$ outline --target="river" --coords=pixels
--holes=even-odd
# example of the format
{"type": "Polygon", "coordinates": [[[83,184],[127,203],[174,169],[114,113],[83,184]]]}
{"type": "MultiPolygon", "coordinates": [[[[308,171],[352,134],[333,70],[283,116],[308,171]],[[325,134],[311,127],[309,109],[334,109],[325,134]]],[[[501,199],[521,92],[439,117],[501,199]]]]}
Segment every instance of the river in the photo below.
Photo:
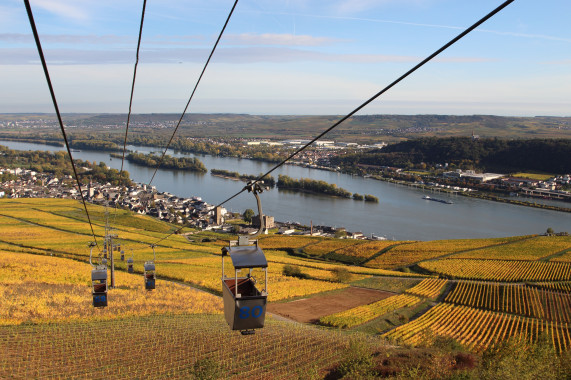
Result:
{"type": "MultiPolygon", "coordinates": [[[[366,203],[361,201],[272,189],[261,194],[264,214],[272,216],[278,221],[293,221],[305,224],[345,227],[348,231],[361,232],[368,236],[372,234],[396,240],[427,240],[499,237],[543,233],[549,226],[556,231],[571,231],[571,215],[567,213],[501,203],[454,195],[432,194],[426,191],[366,178],[333,172],[290,165],[284,165],[271,174],[277,179],[278,174],[284,174],[294,178],[309,178],[333,183],[353,193],[370,194],[378,197],[380,203],[366,203]],[[421,199],[426,194],[442,199],[452,200],[454,204],[446,204],[421,199]]],[[[166,191],[181,197],[198,196],[210,204],[218,204],[236,193],[244,186],[243,182],[226,179],[205,174],[159,169],[152,183],[160,191],[166,191]]],[[[252,160],[187,154],[199,158],[208,169],[223,169],[244,174],[263,174],[272,168],[272,164],[252,160]]],[[[72,152],[74,158],[105,163],[112,168],[120,169],[122,160],[110,157],[109,153],[93,151],[72,152]]],[[[256,210],[255,197],[245,192],[223,205],[229,210],[243,212],[247,207],[256,210]]],[[[126,161],[124,167],[135,182],[145,183],[150,181],[154,169],[132,164],[126,161]]],[[[66,149],[47,145],[6,141],[0,141],[0,144],[16,150],[33,150],[56,151],[66,149]]],[[[157,148],[128,146],[128,149],[146,153],[153,151],[160,152],[157,148]]],[[[184,154],[168,151],[170,155],[181,156],[184,154]]]]}

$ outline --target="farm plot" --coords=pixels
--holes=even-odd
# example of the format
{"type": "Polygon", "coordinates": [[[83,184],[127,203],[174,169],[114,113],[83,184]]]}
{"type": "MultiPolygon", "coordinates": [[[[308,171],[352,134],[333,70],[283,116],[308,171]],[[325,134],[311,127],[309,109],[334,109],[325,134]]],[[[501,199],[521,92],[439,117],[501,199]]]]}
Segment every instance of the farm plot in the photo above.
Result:
{"type": "Polygon", "coordinates": [[[500,244],[515,240],[522,239],[519,237],[514,238],[475,239],[444,240],[423,242],[417,242],[406,244],[402,244],[392,248],[374,259],[366,263],[368,267],[388,269],[406,266],[425,260],[439,257],[457,252],[500,244]]]}
{"type": "Polygon", "coordinates": [[[536,341],[541,334],[546,334],[556,350],[561,352],[571,347],[571,333],[569,324],[565,323],[552,322],[515,315],[482,310],[465,306],[459,306],[446,303],[442,303],[434,307],[417,319],[394,329],[382,336],[402,343],[415,345],[429,341],[438,335],[450,337],[457,340],[462,344],[475,351],[481,351],[491,346],[495,346],[509,338],[517,339],[523,348],[529,342],[536,341]]]}
{"type": "Polygon", "coordinates": [[[519,241],[511,242],[510,244],[494,246],[453,255],[453,258],[486,259],[515,260],[538,260],[557,253],[571,248],[571,237],[567,236],[537,236],[532,238],[519,241]]]}
{"type": "Polygon", "coordinates": [[[312,370],[329,368],[337,362],[348,345],[349,337],[332,331],[323,331],[310,326],[267,320],[265,328],[245,339],[238,331],[230,331],[222,315],[181,315],[157,315],[127,318],[109,321],[80,322],[0,327],[0,341],[4,349],[0,351],[0,378],[19,378],[23,379],[60,377],[71,378],[151,378],[156,379],[195,378],[200,368],[212,370],[220,378],[236,379],[253,378],[289,379],[307,374],[312,370]]]}
{"type": "Polygon", "coordinates": [[[420,267],[433,272],[452,277],[465,279],[509,282],[526,281],[567,281],[571,279],[571,263],[530,261],[496,260],[458,259],[444,259],[441,260],[425,262],[419,264],[420,267]]]}
{"type": "Polygon", "coordinates": [[[8,252],[0,252],[0,281],[3,285],[0,289],[0,324],[19,324],[25,322],[67,321],[71,320],[110,319],[131,315],[144,315],[158,313],[221,313],[222,303],[218,297],[188,287],[158,280],[156,291],[150,292],[145,291],[143,278],[139,275],[131,275],[121,272],[115,272],[116,288],[108,291],[109,306],[102,309],[94,309],[92,305],[91,282],[91,265],[67,259],[45,256],[8,252]]]}
{"type": "Polygon", "coordinates": [[[510,313],[542,319],[549,321],[562,322],[571,322],[571,295],[550,291],[541,290],[535,287],[530,287],[523,285],[504,285],[492,283],[478,283],[462,281],[458,283],[455,289],[447,295],[445,301],[451,303],[502,312],[510,313]]]}

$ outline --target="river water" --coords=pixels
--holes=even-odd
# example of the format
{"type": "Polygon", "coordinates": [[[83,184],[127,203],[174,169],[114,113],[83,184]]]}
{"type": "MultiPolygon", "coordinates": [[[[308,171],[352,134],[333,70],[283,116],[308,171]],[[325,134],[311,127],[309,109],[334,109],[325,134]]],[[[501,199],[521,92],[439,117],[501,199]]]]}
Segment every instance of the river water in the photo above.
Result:
{"type": "MultiPolygon", "coordinates": [[[[296,193],[275,188],[261,194],[264,214],[272,216],[279,222],[293,221],[308,224],[342,227],[354,232],[359,231],[369,236],[373,234],[396,240],[428,240],[499,237],[542,233],[550,226],[556,231],[571,231],[571,214],[439,193],[435,194],[408,187],[356,176],[290,165],[284,165],[271,174],[277,179],[278,174],[284,174],[294,178],[309,178],[333,183],[351,192],[374,195],[380,200],[377,204],[312,194],[296,193]],[[452,205],[421,199],[426,194],[442,199],[453,200],[452,205]]],[[[198,196],[210,204],[218,204],[238,192],[244,186],[243,182],[220,178],[211,175],[163,169],[159,169],[152,183],[160,191],[166,191],[181,197],[198,196]]],[[[265,173],[272,168],[272,164],[250,160],[198,155],[208,169],[222,169],[247,174],[265,173]]],[[[74,158],[105,163],[112,168],[120,169],[122,160],[113,158],[107,153],[92,151],[72,152],[74,158]]],[[[229,210],[243,212],[247,207],[256,210],[255,197],[245,192],[223,205],[229,210]]],[[[148,183],[155,169],[134,165],[126,161],[124,167],[135,182],[148,183]]],[[[56,151],[66,149],[40,144],[0,141],[0,144],[16,150],[35,150],[56,151]]],[[[128,146],[128,149],[146,153],[153,151],[160,152],[158,148],[128,146]]],[[[184,156],[170,150],[169,155],[184,156]]]]}

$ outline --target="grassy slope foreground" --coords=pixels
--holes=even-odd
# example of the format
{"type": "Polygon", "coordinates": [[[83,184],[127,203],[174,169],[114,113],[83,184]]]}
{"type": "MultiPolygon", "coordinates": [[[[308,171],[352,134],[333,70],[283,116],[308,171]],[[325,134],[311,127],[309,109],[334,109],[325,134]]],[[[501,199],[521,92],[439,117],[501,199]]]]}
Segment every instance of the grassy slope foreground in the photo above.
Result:
{"type": "MultiPolygon", "coordinates": [[[[120,377],[185,378],[248,377],[297,378],[360,378],[366,376],[400,376],[404,378],[444,378],[462,373],[466,378],[498,378],[499,369],[508,364],[532,376],[548,363],[559,378],[571,375],[565,364],[571,349],[571,238],[538,236],[426,242],[377,242],[269,235],[259,241],[269,261],[270,302],[283,308],[318,297],[334,303],[339,294],[356,286],[385,291],[381,300],[342,309],[315,321],[333,329],[282,321],[269,316],[266,327],[248,338],[229,330],[221,314],[220,285],[220,249],[230,237],[209,232],[182,231],[189,235],[172,235],[157,246],[157,290],[150,292],[143,291],[142,264],[153,256],[149,246],[173,230],[171,225],[121,210],[110,210],[111,220],[127,257],[134,254],[136,274],[125,274],[125,263],[117,259],[116,288],[109,291],[109,306],[101,311],[91,307],[89,252],[90,230],[80,204],[70,200],[30,199],[0,201],[0,328],[0,340],[7,349],[0,351],[0,378],[45,378],[61,376],[63,367],[68,378],[115,378],[120,377]]],[[[106,209],[89,206],[98,242],[101,246],[106,209]]]]}

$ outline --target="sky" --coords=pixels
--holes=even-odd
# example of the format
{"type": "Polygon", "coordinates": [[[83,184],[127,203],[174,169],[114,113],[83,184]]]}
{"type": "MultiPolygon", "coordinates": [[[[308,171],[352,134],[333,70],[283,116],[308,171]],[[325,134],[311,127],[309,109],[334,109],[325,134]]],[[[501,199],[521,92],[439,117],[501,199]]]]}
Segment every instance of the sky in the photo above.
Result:
{"type": "MultiPolygon", "coordinates": [[[[503,2],[496,0],[240,0],[197,89],[187,113],[235,113],[289,115],[346,115],[503,2]]],[[[516,0],[508,7],[360,111],[359,114],[431,114],[529,116],[571,116],[571,0],[516,0]]],[[[61,113],[126,113],[128,108],[143,0],[30,0],[31,6],[61,113]]],[[[134,113],[182,113],[235,0],[147,0],[140,54],[132,108],[134,113]]],[[[1,0],[0,5],[0,113],[54,112],[23,0],[1,0]]]]}

